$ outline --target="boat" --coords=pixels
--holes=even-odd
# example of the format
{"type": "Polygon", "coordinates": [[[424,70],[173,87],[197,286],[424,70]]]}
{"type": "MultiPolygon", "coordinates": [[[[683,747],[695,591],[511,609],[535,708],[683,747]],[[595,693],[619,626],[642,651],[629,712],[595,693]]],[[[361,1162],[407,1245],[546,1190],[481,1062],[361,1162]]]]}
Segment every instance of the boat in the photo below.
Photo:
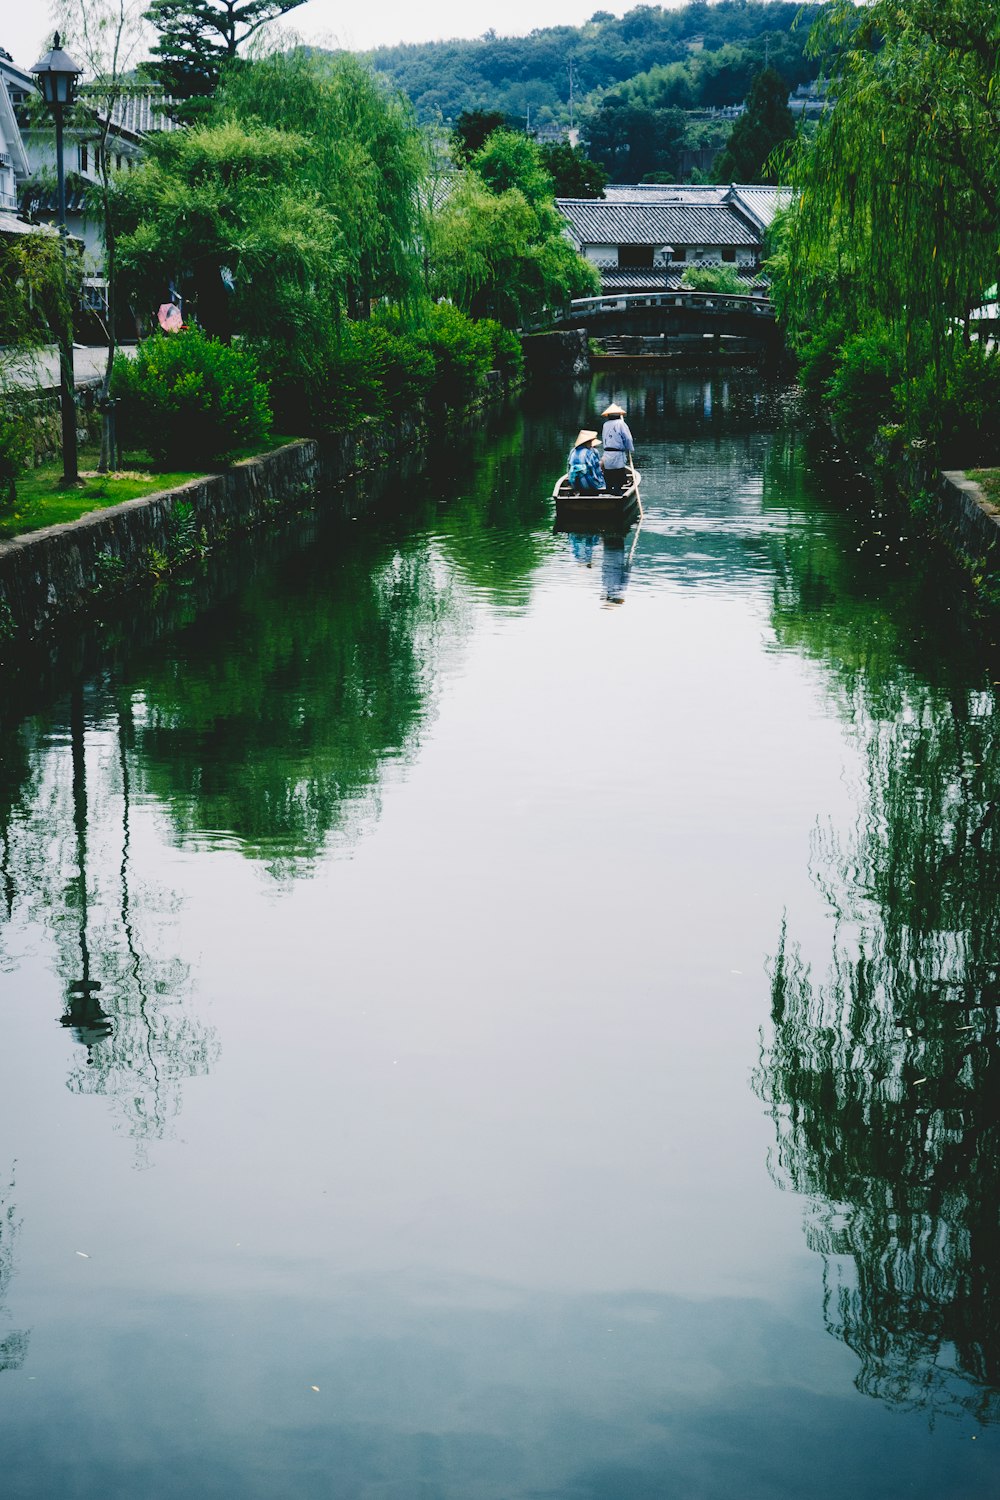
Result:
{"type": "Polygon", "coordinates": [[[640,473],[630,469],[628,482],[621,491],[599,491],[582,493],[573,489],[566,473],[555,484],[552,497],[556,504],[555,530],[569,532],[592,532],[617,531],[627,529],[642,513],[639,491],[640,473]]]}

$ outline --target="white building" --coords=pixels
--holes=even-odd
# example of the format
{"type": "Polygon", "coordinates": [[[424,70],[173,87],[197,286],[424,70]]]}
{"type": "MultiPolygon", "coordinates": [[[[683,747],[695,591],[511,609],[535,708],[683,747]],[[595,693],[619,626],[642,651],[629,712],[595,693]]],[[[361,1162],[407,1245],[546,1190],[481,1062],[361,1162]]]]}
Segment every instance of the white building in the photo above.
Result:
{"type": "Polygon", "coordinates": [[[683,273],[688,266],[730,265],[751,282],[759,267],[765,232],[779,206],[791,199],[789,189],[738,185],[633,184],[607,186],[603,200],[557,200],[557,207],[567,222],[567,234],[580,254],[600,270],[604,291],[668,290],[680,286],[683,273]]]}
{"type": "MultiPolygon", "coordinates": [[[[0,90],[0,228],[8,233],[20,232],[16,225],[16,218],[19,205],[19,187],[27,178],[29,171],[27,156],[9,93],[5,88],[0,90]]],[[[0,64],[6,55],[0,53],[0,64]]]]}
{"type": "MultiPolygon", "coordinates": [[[[0,49],[0,138],[10,142],[0,150],[9,160],[0,172],[0,206],[28,222],[53,223],[57,221],[55,128],[48,116],[30,124],[26,105],[37,92],[33,74],[15,64],[9,54],[0,49]]],[[[105,122],[98,116],[92,132],[67,127],[64,133],[63,164],[66,187],[66,220],[69,233],[83,242],[85,265],[98,281],[104,258],[99,218],[87,209],[87,192],[101,180],[95,140],[105,122]]],[[[144,136],[150,131],[177,128],[166,111],[167,100],[146,86],[125,90],[111,114],[107,140],[108,164],[113,171],[131,170],[142,157],[144,136]]]]}

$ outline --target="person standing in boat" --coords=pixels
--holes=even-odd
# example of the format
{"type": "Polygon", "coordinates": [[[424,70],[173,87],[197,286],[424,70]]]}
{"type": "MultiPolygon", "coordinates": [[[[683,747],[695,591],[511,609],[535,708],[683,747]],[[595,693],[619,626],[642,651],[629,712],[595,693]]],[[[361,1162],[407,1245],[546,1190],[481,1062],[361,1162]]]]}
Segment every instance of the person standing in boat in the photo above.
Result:
{"type": "Polygon", "coordinates": [[[631,432],[626,422],[624,409],[618,403],[613,403],[601,413],[604,420],[602,437],[603,449],[603,469],[608,490],[618,492],[624,489],[630,476],[631,461],[634,454],[634,444],[631,432]]]}
{"type": "Polygon", "coordinates": [[[568,479],[572,489],[578,493],[589,493],[603,491],[606,487],[605,475],[596,448],[598,437],[596,431],[581,430],[569,455],[568,464],[568,479]]]}

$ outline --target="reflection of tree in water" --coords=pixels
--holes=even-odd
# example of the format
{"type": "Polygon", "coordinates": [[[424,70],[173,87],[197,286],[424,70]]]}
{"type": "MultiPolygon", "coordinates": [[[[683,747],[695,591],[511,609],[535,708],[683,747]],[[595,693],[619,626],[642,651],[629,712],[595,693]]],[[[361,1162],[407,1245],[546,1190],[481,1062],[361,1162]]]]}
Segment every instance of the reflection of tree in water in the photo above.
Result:
{"type": "Polygon", "coordinates": [[[4,1305],[14,1267],[14,1254],[15,1242],[20,1225],[12,1199],[14,1184],[12,1175],[11,1179],[0,1194],[0,1372],[20,1368],[26,1356],[29,1336],[27,1331],[8,1329],[5,1325],[6,1311],[4,1305]]]}
{"type": "MultiPolygon", "coordinates": [[[[869,637],[867,678],[861,654],[846,652],[838,668],[852,722],[868,738],[867,771],[860,822],[849,845],[830,834],[816,836],[813,871],[834,915],[833,962],[826,982],[817,982],[784,932],[772,969],[773,1042],[763,1055],[755,1086],[770,1106],[778,1135],[776,1180],[812,1198],[807,1236],[824,1260],[826,1325],[860,1357],[859,1389],[888,1401],[942,1411],[966,1408],[984,1421],[1000,1421],[1000,1093],[995,1078],[1000,1059],[1000,827],[996,789],[1000,775],[1000,713],[992,693],[973,684],[928,687],[897,667],[893,676],[872,669],[892,656],[869,637]]],[[[905,613],[889,632],[909,628],[905,613]]]]}
{"type": "Polygon", "coordinates": [[[105,1095],[112,1101],[127,1133],[139,1143],[160,1137],[179,1108],[181,1079],[207,1071],[218,1051],[214,1035],[187,1014],[184,1003],[190,983],[188,967],[170,956],[171,901],[162,890],[134,873],[132,850],[132,795],[127,704],[121,709],[102,688],[74,688],[65,720],[57,714],[43,732],[38,721],[26,721],[11,739],[21,746],[27,768],[13,797],[2,802],[3,864],[10,922],[30,919],[51,931],[65,999],[61,1022],[82,1047],[68,1077],[70,1090],[105,1095]]]}
{"type": "Polygon", "coordinates": [[[134,668],[129,685],[137,763],[144,789],[166,804],[181,838],[206,836],[238,841],[243,851],[292,874],[317,855],[332,832],[351,840],[376,813],[383,765],[405,755],[425,714],[445,600],[426,550],[403,549],[361,541],[336,553],[336,542],[329,540],[258,577],[235,604],[224,604],[175,637],[168,651],[134,668]]]}
{"type": "Polygon", "coordinates": [[[545,554],[555,550],[551,530],[551,492],[563,458],[564,429],[550,417],[519,417],[510,429],[447,456],[446,463],[437,465],[436,479],[441,499],[445,502],[435,518],[434,529],[445,556],[464,581],[492,603],[509,610],[525,610],[531,598],[535,573],[545,554]]]}

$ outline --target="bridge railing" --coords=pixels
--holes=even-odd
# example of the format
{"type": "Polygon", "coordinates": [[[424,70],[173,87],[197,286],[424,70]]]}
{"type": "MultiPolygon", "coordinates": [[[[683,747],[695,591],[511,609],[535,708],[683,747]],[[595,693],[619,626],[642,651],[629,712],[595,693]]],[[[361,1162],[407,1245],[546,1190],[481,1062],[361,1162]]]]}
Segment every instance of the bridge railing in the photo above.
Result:
{"type": "Polygon", "coordinates": [[[673,307],[708,308],[748,312],[766,317],[773,317],[773,305],[769,299],[760,295],[724,293],[683,289],[660,292],[610,294],[571,300],[563,316],[577,316],[591,312],[629,311],[638,308],[673,307]]]}
{"type": "Polygon", "coordinates": [[[722,293],[681,289],[660,292],[630,293],[615,293],[576,299],[558,307],[543,308],[531,319],[520,326],[519,332],[529,333],[552,328],[591,316],[645,309],[686,307],[690,309],[748,313],[773,322],[774,310],[771,300],[763,295],[722,293]]]}

